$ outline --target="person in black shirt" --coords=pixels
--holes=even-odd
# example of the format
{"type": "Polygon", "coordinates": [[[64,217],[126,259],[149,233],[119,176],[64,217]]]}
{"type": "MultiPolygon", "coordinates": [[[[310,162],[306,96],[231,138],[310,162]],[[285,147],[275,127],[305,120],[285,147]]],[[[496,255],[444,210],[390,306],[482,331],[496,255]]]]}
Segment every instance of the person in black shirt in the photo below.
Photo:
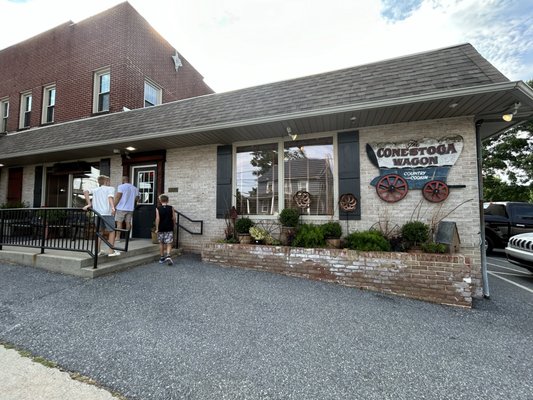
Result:
{"type": "Polygon", "coordinates": [[[173,265],[173,261],[171,257],[171,250],[174,239],[173,234],[176,221],[176,215],[172,206],[168,205],[169,199],[167,195],[163,194],[159,196],[160,205],[156,208],[155,231],[157,234],[160,247],[160,259],[159,263],[161,264],[165,262],[169,265],[173,265]]]}

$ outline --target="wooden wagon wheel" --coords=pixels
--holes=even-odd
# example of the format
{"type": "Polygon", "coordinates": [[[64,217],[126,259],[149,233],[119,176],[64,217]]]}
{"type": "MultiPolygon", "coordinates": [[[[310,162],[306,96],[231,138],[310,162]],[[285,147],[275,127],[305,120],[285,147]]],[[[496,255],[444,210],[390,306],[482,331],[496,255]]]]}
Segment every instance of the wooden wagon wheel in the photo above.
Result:
{"type": "Polygon", "coordinates": [[[422,194],[425,199],[429,201],[434,203],[438,203],[446,200],[449,194],[449,188],[447,184],[441,181],[435,180],[426,183],[422,190],[422,194]]]}
{"type": "Polygon", "coordinates": [[[298,207],[301,208],[307,208],[310,206],[311,202],[311,196],[309,192],[300,190],[302,191],[300,191],[296,192],[293,197],[293,199],[298,207]]]}
{"type": "Polygon", "coordinates": [[[346,193],[346,194],[341,195],[339,199],[339,206],[342,211],[346,212],[350,212],[355,210],[357,206],[357,199],[354,195],[350,193],[346,193]]]}
{"type": "Polygon", "coordinates": [[[395,174],[384,175],[377,183],[376,186],[376,190],[379,197],[383,200],[390,203],[396,202],[404,198],[408,191],[408,185],[406,180],[400,176],[395,174]]]}

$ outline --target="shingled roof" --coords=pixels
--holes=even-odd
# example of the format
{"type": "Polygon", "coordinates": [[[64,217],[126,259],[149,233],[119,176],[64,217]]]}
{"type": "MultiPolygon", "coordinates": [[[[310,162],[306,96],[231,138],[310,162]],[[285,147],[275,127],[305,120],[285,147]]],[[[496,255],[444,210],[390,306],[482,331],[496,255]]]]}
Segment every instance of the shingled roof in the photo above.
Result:
{"type": "Polygon", "coordinates": [[[80,158],[112,151],[113,144],[134,143],[138,148],[146,150],[215,143],[230,143],[234,141],[280,136],[278,130],[295,123],[299,133],[350,128],[348,115],[358,116],[358,127],[413,120],[484,114],[499,112],[503,105],[516,101],[516,93],[510,92],[518,90],[527,104],[524,109],[533,110],[533,94],[524,93],[523,83],[511,82],[485,59],[468,43],[447,48],[305,77],[227,92],[192,98],[143,109],[106,115],[9,134],[0,138],[0,163],[27,162],[43,159],[46,155],[55,160],[80,158]],[[469,103],[452,109],[443,107],[467,95],[469,103]],[[426,110],[420,107],[422,103],[436,105],[426,110]],[[491,94],[490,101],[481,96],[491,94]],[[418,103],[418,109],[410,108],[414,105],[418,103]]]}

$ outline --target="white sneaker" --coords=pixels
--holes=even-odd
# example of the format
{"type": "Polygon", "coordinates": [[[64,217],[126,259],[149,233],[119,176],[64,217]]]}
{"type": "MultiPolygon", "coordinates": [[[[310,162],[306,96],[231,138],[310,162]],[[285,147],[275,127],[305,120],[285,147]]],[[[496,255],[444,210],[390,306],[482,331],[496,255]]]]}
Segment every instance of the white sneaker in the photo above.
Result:
{"type": "Polygon", "coordinates": [[[122,253],[121,252],[116,250],[112,253],[108,254],[108,257],[113,257],[118,256],[122,253]]]}
{"type": "Polygon", "coordinates": [[[102,250],[98,253],[98,256],[107,256],[108,254],[106,251],[102,250]]]}

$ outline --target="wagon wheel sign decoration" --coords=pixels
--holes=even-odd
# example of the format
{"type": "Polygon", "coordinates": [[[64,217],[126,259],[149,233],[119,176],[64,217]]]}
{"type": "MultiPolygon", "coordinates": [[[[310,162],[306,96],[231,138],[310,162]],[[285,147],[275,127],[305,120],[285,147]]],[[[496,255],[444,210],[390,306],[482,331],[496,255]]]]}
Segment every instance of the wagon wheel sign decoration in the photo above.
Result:
{"type": "Polygon", "coordinates": [[[342,211],[346,212],[350,212],[355,211],[355,210],[357,206],[357,199],[354,195],[350,193],[346,193],[346,194],[341,195],[339,199],[339,206],[342,211]]]}
{"type": "Polygon", "coordinates": [[[389,174],[384,176],[377,182],[376,186],[376,190],[379,197],[383,200],[390,203],[398,201],[402,199],[407,195],[408,189],[408,185],[406,180],[400,176],[395,174],[389,174]]]}
{"type": "Polygon", "coordinates": [[[300,190],[294,194],[293,199],[298,207],[302,209],[304,208],[308,208],[311,204],[311,196],[309,192],[300,190]]]}
{"type": "Polygon", "coordinates": [[[421,189],[423,198],[435,204],[444,201],[448,198],[451,187],[466,187],[462,185],[455,185],[451,186],[446,183],[448,173],[459,157],[463,148],[463,139],[460,135],[438,139],[427,138],[397,143],[367,143],[366,148],[367,154],[370,160],[379,170],[380,174],[371,181],[371,185],[375,186],[378,197],[384,201],[391,203],[397,202],[405,198],[410,189],[421,189]]]}

